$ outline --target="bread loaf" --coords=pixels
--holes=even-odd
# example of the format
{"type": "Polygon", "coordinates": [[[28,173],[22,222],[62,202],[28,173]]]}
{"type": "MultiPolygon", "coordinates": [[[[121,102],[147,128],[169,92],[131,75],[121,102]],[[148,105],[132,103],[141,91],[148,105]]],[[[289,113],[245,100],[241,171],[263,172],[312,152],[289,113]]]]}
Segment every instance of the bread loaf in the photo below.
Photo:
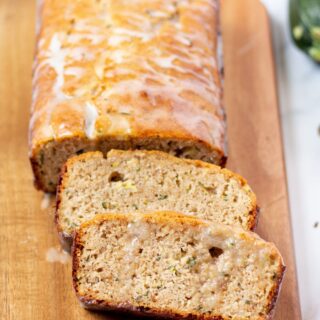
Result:
{"type": "Polygon", "coordinates": [[[257,320],[269,319],[275,303],[285,267],[280,254],[273,244],[265,242],[255,234],[239,228],[209,223],[190,217],[165,213],[155,213],[150,215],[113,214],[97,216],[92,220],[83,224],[76,234],[73,249],[73,282],[76,294],[84,306],[90,309],[96,309],[139,312],[149,315],[188,319],[257,320]]]}
{"type": "Polygon", "coordinates": [[[199,159],[222,165],[225,160],[225,123],[221,99],[222,91],[217,60],[218,7],[216,0],[169,0],[165,1],[127,0],[47,0],[41,2],[39,9],[39,26],[33,80],[32,114],[30,124],[30,156],[37,187],[49,192],[55,191],[61,166],[72,155],[94,150],[106,152],[111,149],[154,149],[166,151],[180,157],[199,159]]]}
{"type": "Polygon", "coordinates": [[[91,152],[69,159],[64,167],[57,196],[56,220],[59,232],[63,240],[71,241],[73,231],[83,222],[89,220],[99,213],[124,212],[122,213],[139,211],[147,212],[169,210],[186,213],[204,219],[220,223],[239,226],[248,230],[252,230],[256,223],[257,208],[255,195],[243,178],[226,169],[197,160],[180,159],[160,151],[129,151],[113,150],[104,156],[101,152],[91,152]]]}

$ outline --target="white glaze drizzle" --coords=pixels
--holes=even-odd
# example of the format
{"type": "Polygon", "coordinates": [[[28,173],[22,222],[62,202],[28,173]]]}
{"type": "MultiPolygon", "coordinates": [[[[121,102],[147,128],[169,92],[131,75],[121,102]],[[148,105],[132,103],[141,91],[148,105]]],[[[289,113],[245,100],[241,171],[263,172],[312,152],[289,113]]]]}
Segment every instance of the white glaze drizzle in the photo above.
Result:
{"type": "Polygon", "coordinates": [[[94,69],[96,74],[99,79],[103,79],[104,75],[105,64],[103,63],[99,63],[99,62],[95,64],[94,69]]]}
{"type": "Polygon", "coordinates": [[[50,43],[48,55],[47,60],[47,64],[48,64],[55,70],[56,74],[56,80],[53,89],[55,96],[55,97],[58,101],[62,101],[66,99],[67,98],[65,94],[63,93],[62,88],[64,84],[64,74],[65,58],[66,54],[65,50],[62,49],[62,44],[57,33],[55,33],[52,38],[50,43]]]}
{"type": "Polygon", "coordinates": [[[168,17],[169,14],[166,12],[161,11],[157,10],[151,10],[150,12],[149,10],[149,14],[151,17],[158,18],[164,18],[168,17]]]}
{"type": "Polygon", "coordinates": [[[114,47],[115,47],[121,44],[121,43],[130,41],[130,37],[126,35],[112,35],[108,38],[108,42],[109,46],[114,47]]]}
{"type": "Polygon", "coordinates": [[[88,138],[93,139],[95,136],[95,126],[96,120],[98,116],[98,112],[95,105],[91,102],[87,102],[85,106],[85,132],[88,138]]]}
{"type": "Polygon", "coordinates": [[[108,56],[109,58],[109,59],[113,60],[116,64],[119,64],[123,62],[125,58],[126,54],[123,50],[115,50],[111,52],[110,52],[108,56]]]}
{"type": "Polygon", "coordinates": [[[123,36],[127,37],[132,38],[132,37],[139,38],[144,42],[148,41],[154,37],[154,36],[153,32],[141,31],[130,29],[125,28],[121,28],[117,27],[116,29],[115,27],[113,32],[117,35],[123,36]]]}
{"type": "Polygon", "coordinates": [[[177,56],[175,55],[171,55],[167,57],[155,57],[151,60],[154,62],[158,65],[163,68],[174,68],[173,61],[177,59],[177,56]]]}
{"type": "Polygon", "coordinates": [[[78,78],[79,78],[85,74],[86,72],[87,71],[83,68],[77,67],[69,67],[65,69],[64,74],[67,75],[74,76],[78,78]]]}

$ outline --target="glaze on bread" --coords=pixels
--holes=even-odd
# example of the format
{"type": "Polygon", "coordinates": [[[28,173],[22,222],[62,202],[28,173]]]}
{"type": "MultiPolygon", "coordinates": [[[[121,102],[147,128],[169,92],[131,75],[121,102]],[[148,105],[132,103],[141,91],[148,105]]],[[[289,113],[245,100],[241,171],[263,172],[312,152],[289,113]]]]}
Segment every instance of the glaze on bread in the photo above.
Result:
{"type": "Polygon", "coordinates": [[[76,233],[73,250],[73,283],[77,296],[84,306],[90,309],[129,311],[170,318],[184,319],[231,320],[259,320],[270,319],[276,300],[285,268],[280,253],[272,243],[265,242],[255,234],[235,227],[213,224],[190,217],[161,212],[142,216],[123,214],[101,215],[82,225],[76,233]]]}
{"type": "Polygon", "coordinates": [[[39,10],[39,26],[33,78],[32,114],[30,124],[30,156],[37,186],[45,191],[54,192],[56,187],[61,166],[72,155],[94,150],[106,152],[111,149],[159,149],[184,158],[200,159],[217,164],[223,164],[225,160],[225,123],[221,97],[222,91],[217,60],[218,7],[216,0],[134,0],[47,0],[40,3],[39,10]]]}

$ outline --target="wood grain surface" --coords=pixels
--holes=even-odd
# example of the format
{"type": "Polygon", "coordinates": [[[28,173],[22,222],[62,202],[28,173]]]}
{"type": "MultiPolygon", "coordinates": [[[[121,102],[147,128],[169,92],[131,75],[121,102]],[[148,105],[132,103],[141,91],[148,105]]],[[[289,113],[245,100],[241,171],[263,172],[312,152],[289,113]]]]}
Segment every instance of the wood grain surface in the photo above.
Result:
{"type": "MultiPolygon", "coordinates": [[[[71,270],[70,259],[65,255],[59,255],[65,263],[47,261],[54,257],[51,252],[59,251],[59,244],[53,222],[53,198],[48,209],[44,209],[43,194],[33,188],[31,169],[28,160],[28,147],[27,142],[29,114],[31,94],[31,75],[34,45],[35,13],[35,0],[0,0],[0,198],[0,319],[22,320],[27,319],[114,319],[118,317],[85,311],[78,305],[71,286],[71,270]]],[[[257,193],[261,210],[258,233],[266,239],[275,242],[282,253],[287,266],[287,270],[275,316],[277,320],[283,319],[301,320],[297,287],[287,195],[285,170],[283,156],[270,32],[267,15],[264,9],[257,0],[224,0],[222,14],[225,60],[225,101],[228,119],[229,147],[229,167],[244,175],[257,193]]]]}
{"type": "Polygon", "coordinates": [[[257,233],[265,239],[276,244],[283,256],[287,268],[280,296],[276,310],[275,319],[280,320],[297,320],[301,319],[291,227],[283,152],[277,95],[275,70],[274,66],[270,28],[266,9],[256,0],[224,0],[222,19],[222,26],[224,42],[225,76],[225,101],[228,123],[229,153],[228,167],[243,175],[256,193],[261,211],[257,233]]]}

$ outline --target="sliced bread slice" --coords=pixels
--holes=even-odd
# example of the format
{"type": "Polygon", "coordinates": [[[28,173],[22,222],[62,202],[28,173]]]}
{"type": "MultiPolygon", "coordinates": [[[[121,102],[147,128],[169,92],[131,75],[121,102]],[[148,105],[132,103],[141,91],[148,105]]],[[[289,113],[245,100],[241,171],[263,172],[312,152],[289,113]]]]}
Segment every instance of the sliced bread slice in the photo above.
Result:
{"type": "Polygon", "coordinates": [[[167,210],[181,212],[214,222],[240,226],[247,230],[251,230],[255,227],[257,211],[256,197],[244,179],[228,170],[201,161],[181,159],[160,151],[130,151],[112,150],[104,156],[101,152],[92,152],[71,158],[64,167],[57,195],[57,201],[56,220],[59,233],[67,246],[71,244],[72,233],[83,222],[92,219],[97,213],[130,212],[140,211],[147,212],[167,210]]]}
{"type": "Polygon", "coordinates": [[[239,228],[216,224],[191,217],[167,212],[160,212],[151,214],[112,214],[98,215],[90,221],[83,224],[76,233],[73,248],[73,284],[78,298],[86,308],[93,309],[139,312],[172,318],[195,319],[219,319],[256,320],[269,319],[275,304],[285,267],[280,254],[274,245],[266,242],[253,233],[239,228]]]}

